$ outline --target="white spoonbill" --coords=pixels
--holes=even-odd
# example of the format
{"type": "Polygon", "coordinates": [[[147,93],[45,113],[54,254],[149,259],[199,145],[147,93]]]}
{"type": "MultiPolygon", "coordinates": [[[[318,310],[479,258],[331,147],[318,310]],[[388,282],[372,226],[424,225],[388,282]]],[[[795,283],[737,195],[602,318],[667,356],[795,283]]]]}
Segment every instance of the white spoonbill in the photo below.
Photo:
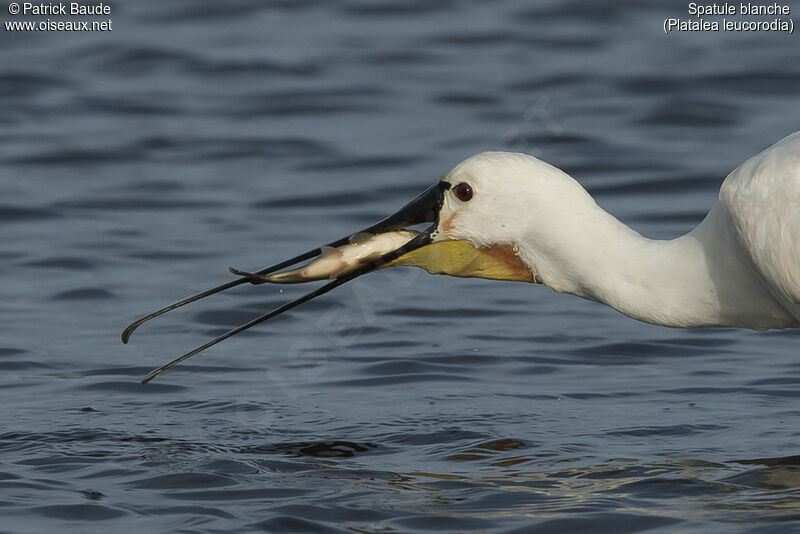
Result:
{"type": "MultiPolygon", "coordinates": [[[[746,161],[725,179],[715,206],[694,230],[673,240],[648,240],[600,208],[579,183],[560,170],[529,155],[490,151],[469,157],[403,209],[358,234],[387,235],[385,239],[360,236],[358,241],[371,240],[370,254],[341,254],[346,260],[331,262],[340,274],[320,272],[327,263],[315,263],[307,280],[334,277],[326,285],[220,336],[148,374],[142,381],[146,383],[164,370],[221,341],[375,269],[397,265],[417,266],[436,274],[541,283],[557,291],[604,303],[637,320],[672,327],[738,327],[759,330],[800,327],[800,132],[794,133],[746,161]],[[424,231],[396,238],[398,230],[420,223],[432,223],[424,231]]],[[[134,329],[146,321],[171,310],[243,283],[281,282],[281,276],[265,276],[321,254],[322,249],[354,247],[349,236],[306,253],[162,308],[132,323],[121,335],[126,343],[134,329]]],[[[284,281],[303,281],[303,269],[293,271],[284,281]]]]}

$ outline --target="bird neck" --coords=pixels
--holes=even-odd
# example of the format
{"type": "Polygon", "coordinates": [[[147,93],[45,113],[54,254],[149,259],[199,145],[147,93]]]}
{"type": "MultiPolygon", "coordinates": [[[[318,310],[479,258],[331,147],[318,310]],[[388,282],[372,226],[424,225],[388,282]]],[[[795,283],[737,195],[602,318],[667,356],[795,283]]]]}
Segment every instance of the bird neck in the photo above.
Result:
{"type": "Polygon", "coordinates": [[[788,326],[793,319],[769,293],[751,267],[736,239],[724,209],[718,206],[711,211],[700,225],[691,232],[673,240],[652,240],[643,237],[594,204],[592,208],[560,230],[550,247],[539,243],[528,248],[520,247],[520,257],[546,285],[555,290],[604,303],[633,318],[650,323],[674,327],[729,326],[763,329],[785,322],[788,326]]]}

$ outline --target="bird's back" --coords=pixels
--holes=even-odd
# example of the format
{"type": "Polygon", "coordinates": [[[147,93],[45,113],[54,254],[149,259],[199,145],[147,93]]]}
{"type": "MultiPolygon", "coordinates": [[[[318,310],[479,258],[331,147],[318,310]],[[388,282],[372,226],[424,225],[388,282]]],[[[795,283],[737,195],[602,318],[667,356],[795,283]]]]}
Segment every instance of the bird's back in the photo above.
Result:
{"type": "Polygon", "coordinates": [[[788,311],[800,321],[800,132],[796,132],[747,160],[727,177],[720,190],[720,201],[732,221],[738,242],[751,261],[755,270],[763,279],[770,292],[784,304],[788,311]]]}

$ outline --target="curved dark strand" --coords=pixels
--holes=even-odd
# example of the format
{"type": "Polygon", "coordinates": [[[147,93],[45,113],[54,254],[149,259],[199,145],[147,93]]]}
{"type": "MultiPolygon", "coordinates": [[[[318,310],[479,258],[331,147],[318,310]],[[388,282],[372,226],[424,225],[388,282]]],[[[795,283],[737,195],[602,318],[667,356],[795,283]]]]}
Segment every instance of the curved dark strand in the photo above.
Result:
{"type": "MultiPolygon", "coordinates": [[[[141,380],[141,384],[146,384],[164,371],[199,353],[235,335],[274,317],[327,292],[361,275],[374,270],[384,264],[393,260],[409,251],[431,242],[431,234],[437,225],[433,225],[426,231],[422,233],[401,247],[380,257],[376,260],[342,277],[338,278],[311,292],[298,298],[221,335],[164,365],[152,371],[141,380]]],[[[248,281],[246,279],[241,279],[234,282],[248,281]]]]}
{"type": "MultiPolygon", "coordinates": [[[[239,279],[228,282],[224,284],[201,292],[171,304],[142,317],[137,320],[124,329],[121,336],[122,342],[126,344],[135,330],[144,323],[163,314],[206,297],[226,290],[248,282],[253,283],[263,283],[262,281],[252,280],[248,277],[244,277],[239,279]]],[[[305,260],[318,256],[321,252],[321,248],[317,248],[295,257],[253,273],[257,275],[265,275],[288,267],[305,260]]],[[[343,238],[328,245],[333,247],[345,245],[348,241],[348,238],[343,238]]]]}
{"type": "MultiPolygon", "coordinates": [[[[398,211],[361,232],[376,233],[397,229],[407,225],[422,222],[434,222],[438,209],[441,205],[441,195],[443,191],[450,188],[450,184],[443,181],[429,188],[398,211]]],[[[204,291],[176,302],[142,317],[131,324],[122,332],[121,338],[123,343],[127,343],[134,330],[146,322],[165,313],[201,299],[245,283],[260,284],[265,282],[255,277],[244,277],[204,291]]],[[[255,275],[266,275],[320,255],[321,247],[253,273],[255,275]]],[[[331,247],[338,247],[348,243],[351,236],[347,236],[325,245],[331,247]]]]}
{"type": "Polygon", "coordinates": [[[142,379],[141,383],[146,384],[162,372],[178,364],[192,356],[260,323],[291,309],[319,295],[323,294],[344,283],[344,281],[335,280],[318,289],[284,305],[268,313],[258,317],[232,330],[185,354],[163,366],[151,372],[142,379]]]}
{"type": "Polygon", "coordinates": [[[268,274],[263,274],[256,272],[252,272],[241,270],[231,266],[229,266],[228,271],[235,276],[243,277],[245,280],[253,285],[259,285],[267,283],[272,284],[281,284],[281,285],[306,283],[311,281],[315,281],[315,279],[296,280],[284,280],[276,281],[272,280],[268,274]]]}
{"type": "Polygon", "coordinates": [[[241,270],[233,267],[230,265],[228,269],[231,274],[242,277],[247,281],[255,285],[266,283],[269,281],[267,275],[260,274],[241,270]]]}

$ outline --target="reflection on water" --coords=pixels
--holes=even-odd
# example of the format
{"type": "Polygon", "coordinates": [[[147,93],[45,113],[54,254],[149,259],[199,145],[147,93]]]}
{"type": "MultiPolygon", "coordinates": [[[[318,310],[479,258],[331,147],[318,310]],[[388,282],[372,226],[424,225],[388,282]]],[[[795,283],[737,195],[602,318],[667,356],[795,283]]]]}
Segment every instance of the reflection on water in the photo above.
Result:
{"type": "Polygon", "coordinates": [[[113,33],[0,33],[0,275],[0,371],[0,490],[4,528],[20,533],[50,529],[171,531],[380,532],[394,531],[579,532],[790,530],[797,521],[798,333],[726,330],[670,330],[636,323],[600,306],[529,285],[434,277],[413,269],[374,273],[202,354],[143,388],[138,381],[147,371],[202,341],[301,294],[304,288],[241,287],[151,322],[126,347],[119,343],[120,328],[142,313],[228,279],[227,265],[252,270],[375,222],[413,198],[459,160],[485,149],[513,149],[535,154],[573,174],[613,213],[649,237],[673,238],[703,219],[724,176],[744,159],[798,128],[799,69],[792,35],[732,34],[661,35],[660,22],[686,8],[638,1],[607,4],[584,2],[345,2],[238,0],[234,2],[132,2],[113,4],[113,33]]]}

